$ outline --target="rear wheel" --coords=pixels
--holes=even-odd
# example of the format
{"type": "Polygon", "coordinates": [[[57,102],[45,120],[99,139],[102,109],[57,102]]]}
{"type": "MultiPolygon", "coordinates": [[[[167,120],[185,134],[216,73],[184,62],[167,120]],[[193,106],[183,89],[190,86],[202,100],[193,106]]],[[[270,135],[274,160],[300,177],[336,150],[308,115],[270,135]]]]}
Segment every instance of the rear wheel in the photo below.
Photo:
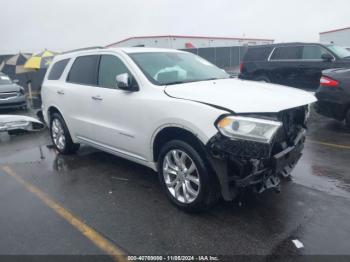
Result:
{"type": "Polygon", "coordinates": [[[255,78],[255,81],[266,83],[271,83],[270,79],[266,76],[259,76],[255,78]]]}
{"type": "Polygon", "coordinates": [[[61,115],[57,113],[53,113],[51,116],[50,127],[50,132],[52,140],[53,143],[56,149],[62,154],[69,154],[74,153],[79,149],[80,145],[78,144],[73,143],[73,142],[67,127],[61,115]]]}
{"type": "Polygon", "coordinates": [[[165,144],[162,149],[160,154],[158,167],[159,173],[159,178],[162,186],[167,196],[171,202],[181,209],[186,211],[193,212],[203,210],[215,201],[213,197],[215,195],[213,183],[210,183],[209,172],[210,172],[200,154],[189,144],[183,141],[178,140],[174,140],[165,144]]]}

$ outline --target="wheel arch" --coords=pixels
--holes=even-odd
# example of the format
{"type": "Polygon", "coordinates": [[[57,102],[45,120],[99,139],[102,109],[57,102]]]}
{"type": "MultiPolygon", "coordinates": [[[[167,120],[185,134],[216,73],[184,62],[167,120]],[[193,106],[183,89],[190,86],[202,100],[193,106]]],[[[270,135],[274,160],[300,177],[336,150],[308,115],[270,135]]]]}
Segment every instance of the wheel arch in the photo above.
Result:
{"type": "Polygon", "coordinates": [[[53,105],[52,105],[47,109],[47,114],[48,122],[49,126],[51,122],[51,117],[53,113],[57,113],[61,115],[63,119],[63,114],[61,112],[58,108],[57,106],[53,105]]]}
{"type": "Polygon", "coordinates": [[[154,135],[151,143],[152,153],[153,162],[157,162],[162,146],[168,142],[172,140],[181,140],[188,143],[194,147],[204,158],[205,154],[205,142],[201,140],[197,134],[191,130],[183,126],[177,125],[169,125],[159,128],[154,135]]]}

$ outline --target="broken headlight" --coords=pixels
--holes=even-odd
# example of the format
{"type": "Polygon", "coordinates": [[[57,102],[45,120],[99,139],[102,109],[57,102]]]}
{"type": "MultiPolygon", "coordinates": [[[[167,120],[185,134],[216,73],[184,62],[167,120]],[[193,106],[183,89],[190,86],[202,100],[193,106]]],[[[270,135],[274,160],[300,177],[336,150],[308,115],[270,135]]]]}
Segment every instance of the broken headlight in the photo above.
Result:
{"type": "Polygon", "coordinates": [[[217,127],[222,134],[233,139],[239,139],[265,143],[270,143],[277,131],[282,125],[282,123],[277,121],[246,117],[236,116],[227,116],[219,121],[217,124],[217,127]]]}

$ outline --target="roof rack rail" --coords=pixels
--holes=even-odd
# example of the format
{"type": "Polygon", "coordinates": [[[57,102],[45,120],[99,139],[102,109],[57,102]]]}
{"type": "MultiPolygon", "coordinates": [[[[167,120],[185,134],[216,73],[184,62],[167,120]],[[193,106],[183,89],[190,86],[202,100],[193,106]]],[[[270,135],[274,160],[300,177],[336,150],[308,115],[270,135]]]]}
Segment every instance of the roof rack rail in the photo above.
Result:
{"type": "Polygon", "coordinates": [[[75,49],[66,51],[61,53],[61,54],[65,54],[79,51],[82,51],[94,49],[102,49],[105,47],[99,46],[91,46],[93,47],[88,47],[75,49]]]}

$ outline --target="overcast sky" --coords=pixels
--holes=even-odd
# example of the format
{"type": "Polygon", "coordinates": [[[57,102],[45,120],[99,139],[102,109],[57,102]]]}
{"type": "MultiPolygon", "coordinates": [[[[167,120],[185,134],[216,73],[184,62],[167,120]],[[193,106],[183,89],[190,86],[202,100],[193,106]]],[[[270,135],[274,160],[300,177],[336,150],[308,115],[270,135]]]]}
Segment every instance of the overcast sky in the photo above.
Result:
{"type": "Polygon", "coordinates": [[[106,45],[132,36],[167,34],[264,38],[274,39],[278,42],[295,41],[318,41],[319,37],[318,33],[323,31],[350,26],[349,0],[213,0],[0,0],[0,26],[1,30],[0,45],[0,54],[22,51],[38,52],[45,48],[60,51],[82,47],[98,45],[106,45]]]}

